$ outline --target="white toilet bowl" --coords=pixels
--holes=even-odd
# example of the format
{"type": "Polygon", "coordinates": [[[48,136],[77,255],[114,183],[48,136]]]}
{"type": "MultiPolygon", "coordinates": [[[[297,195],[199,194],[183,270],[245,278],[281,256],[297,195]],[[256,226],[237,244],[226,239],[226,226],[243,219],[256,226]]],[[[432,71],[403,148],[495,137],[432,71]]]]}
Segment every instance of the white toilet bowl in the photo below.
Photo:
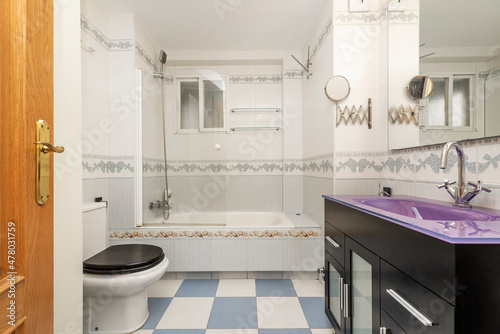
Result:
{"type": "Polygon", "coordinates": [[[142,327],[149,317],[147,297],[147,287],[154,283],[164,275],[169,263],[160,247],[148,245],[120,245],[112,246],[92,257],[84,262],[83,286],[84,308],[84,323],[83,334],[97,333],[118,334],[130,333],[142,327]],[[146,248],[147,252],[137,255],[146,248]]]}

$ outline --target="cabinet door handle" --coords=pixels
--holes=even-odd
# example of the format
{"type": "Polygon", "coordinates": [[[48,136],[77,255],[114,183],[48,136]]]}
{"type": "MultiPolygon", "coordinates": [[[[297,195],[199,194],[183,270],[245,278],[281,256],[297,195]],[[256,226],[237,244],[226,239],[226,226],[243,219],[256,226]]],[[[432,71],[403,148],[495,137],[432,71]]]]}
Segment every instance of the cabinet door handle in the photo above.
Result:
{"type": "Polygon", "coordinates": [[[387,334],[387,329],[385,327],[381,327],[380,330],[380,334],[387,334]]]}
{"type": "Polygon", "coordinates": [[[344,283],[344,279],[342,278],[339,279],[339,284],[340,302],[340,308],[341,310],[344,309],[344,302],[345,304],[344,298],[345,298],[343,290],[344,283]]]}
{"type": "Polygon", "coordinates": [[[413,305],[392,289],[386,289],[387,293],[392,297],[402,306],[409,312],[424,325],[427,326],[432,326],[435,324],[430,319],[413,306],[413,305]]]}
{"type": "Polygon", "coordinates": [[[349,296],[349,286],[348,284],[344,284],[344,315],[347,319],[348,318],[350,317],[350,313],[349,296]]]}
{"type": "Polygon", "coordinates": [[[331,238],[332,237],[326,236],[325,239],[329,242],[336,248],[340,248],[340,245],[331,238]]]}

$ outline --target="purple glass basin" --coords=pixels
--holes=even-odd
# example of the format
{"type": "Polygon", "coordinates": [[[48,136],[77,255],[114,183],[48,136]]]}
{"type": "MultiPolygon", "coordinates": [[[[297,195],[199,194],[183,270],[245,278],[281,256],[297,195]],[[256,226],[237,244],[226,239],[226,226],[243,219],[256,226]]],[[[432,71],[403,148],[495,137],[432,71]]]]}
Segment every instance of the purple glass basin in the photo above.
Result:
{"type": "Polygon", "coordinates": [[[414,200],[380,198],[378,199],[354,199],[359,203],[373,207],[382,210],[408,217],[424,220],[457,221],[493,221],[500,220],[500,216],[490,214],[472,209],[468,209],[456,208],[452,206],[446,206],[422,201],[414,200]]]}

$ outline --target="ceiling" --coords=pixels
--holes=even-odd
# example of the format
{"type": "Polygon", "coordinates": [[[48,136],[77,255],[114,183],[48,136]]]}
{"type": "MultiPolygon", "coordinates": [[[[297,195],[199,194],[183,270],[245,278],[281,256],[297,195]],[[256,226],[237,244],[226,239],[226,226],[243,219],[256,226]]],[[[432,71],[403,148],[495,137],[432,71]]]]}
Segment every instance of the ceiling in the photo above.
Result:
{"type": "Polygon", "coordinates": [[[496,47],[500,46],[500,0],[420,0],[420,7],[421,22],[420,27],[420,43],[426,43],[425,48],[440,47],[496,47]]]}
{"type": "Polygon", "coordinates": [[[287,50],[303,48],[319,14],[324,0],[139,0],[97,0],[109,14],[134,13],[153,38],[160,48],[171,50],[287,50]]]}

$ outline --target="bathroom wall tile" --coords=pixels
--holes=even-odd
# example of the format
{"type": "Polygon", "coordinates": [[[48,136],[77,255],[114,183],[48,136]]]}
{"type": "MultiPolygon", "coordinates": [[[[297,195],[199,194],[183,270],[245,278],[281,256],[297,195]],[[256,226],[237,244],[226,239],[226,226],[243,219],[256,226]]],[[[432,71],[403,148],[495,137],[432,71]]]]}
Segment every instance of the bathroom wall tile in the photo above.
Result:
{"type": "Polygon", "coordinates": [[[303,212],[303,176],[284,176],[284,212],[294,214],[303,212]]]}
{"type": "Polygon", "coordinates": [[[110,107],[110,118],[109,145],[109,154],[116,156],[133,156],[134,152],[134,121],[135,105],[133,104],[111,102],[110,107]]]}
{"type": "Polygon", "coordinates": [[[303,156],[303,138],[302,123],[300,119],[285,119],[283,127],[283,139],[284,143],[283,150],[283,157],[286,159],[301,159],[303,156]]]}
{"type": "MultiPolygon", "coordinates": [[[[458,158],[454,149],[449,151],[448,160],[448,168],[444,170],[440,170],[440,165],[441,149],[439,148],[429,150],[423,150],[415,151],[413,160],[415,163],[415,176],[416,180],[429,181],[434,181],[439,182],[445,179],[451,180],[456,180],[458,173],[458,158]]],[[[472,153],[471,148],[464,147],[466,157],[472,153]]]]}
{"type": "Polygon", "coordinates": [[[379,187],[379,179],[345,179],[337,178],[335,181],[335,195],[360,195],[364,194],[369,195],[375,195],[380,192],[379,187]]]}
{"type": "Polygon", "coordinates": [[[321,195],[334,194],[333,179],[323,178],[316,177],[304,176],[304,197],[303,201],[304,209],[304,213],[311,219],[320,226],[324,226],[324,201],[321,195]]]}
{"type": "Polygon", "coordinates": [[[227,178],[223,176],[169,176],[169,186],[172,190],[172,195],[171,204],[174,211],[181,212],[204,211],[225,211],[227,206],[226,202],[228,182],[227,178]]]}
{"type": "Polygon", "coordinates": [[[230,83],[227,87],[227,98],[226,96],[227,109],[229,110],[233,108],[256,108],[256,84],[243,84],[239,85],[230,83]]]}
{"type": "Polygon", "coordinates": [[[109,179],[108,217],[109,229],[118,228],[132,228],[135,226],[134,221],[134,188],[133,179],[109,179]]]}
{"type": "Polygon", "coordinates": [[[380,156],[380,178],[388,178],[390,177],[395,179],[414,180],[415,170],[415,164],[411,159],[415,156],[410,153],[403,153],[399,154],[385,154],[380,156]]]}
{"type": "Polygon", "coordinates": [[[255,100],[255,104],[257,108],[281,108],[282,104],[282,87],[281,83],[277,84],[274,83],[270,84],[256,84],[255,89],[256,95],[255,100]]]}
{"type": "Polygon", "coordinates": [[[112,103],[135,103],[135,53],[131,51],[116,51],[109,54],[109,101],[112,103]]]}
{"type": "Polygon", "coordinates": [[[478,174],[478,179],[482,181],[484,184],[495,185],[500,185],[500,168],[499,164],[500,158],[500,145],[497,138],[496,142],[486,143],[478,146],[478,158],[477,162],[476,167],[478,174]]]}
{"type": "Polygon", "coordinates": [[[415,180],[392,179],[380,178],[380,185],[381,189],[378,192],[382,191],[382,187],[390,187],[392,191],[392,195],[397,195],[416,196],[415,184],[415,180]]]}
{"type": "Polygon", "coordinates": [[[90,179],[83,179],[82,182],[82,192],[83,192],[82,196],[82,200],[85,202],[93,201],[92,200],[92,180],[90,179]]]}
{"type": "Polygon", "coordinates": [[[282,197],[283,199],[282,176],[229,176],[226,191],[227,200],[226,205],[226,211],[281,211],[283,208],[282,197]]]}

